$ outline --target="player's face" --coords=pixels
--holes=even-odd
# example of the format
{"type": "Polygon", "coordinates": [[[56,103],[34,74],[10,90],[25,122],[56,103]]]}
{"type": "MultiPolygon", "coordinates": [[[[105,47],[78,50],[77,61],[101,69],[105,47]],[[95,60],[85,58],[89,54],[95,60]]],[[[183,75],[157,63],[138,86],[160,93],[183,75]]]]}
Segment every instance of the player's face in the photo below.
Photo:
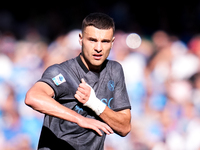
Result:
{"type": "Polygon", "coordinates": [[[89,70],[94,71],[99,71],[101,68],[102,63],[103,63],[108,56],[110,52],[110,50],[114,41],[113,33],[113,29],[100,29],[96,28],[93,26],[87,26],[81,35],[80,33],[79,36],[79,41],[82,47],[82,53],[81,58],[83,62],[89,70]]]}

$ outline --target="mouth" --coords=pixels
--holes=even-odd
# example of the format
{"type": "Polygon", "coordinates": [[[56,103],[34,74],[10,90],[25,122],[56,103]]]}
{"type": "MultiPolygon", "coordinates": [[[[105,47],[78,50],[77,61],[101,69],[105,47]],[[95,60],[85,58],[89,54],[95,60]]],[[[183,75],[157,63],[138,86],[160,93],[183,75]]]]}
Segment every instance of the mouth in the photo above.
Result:
{"type": "Polygon", "coordinates": [[[100,60],[102,58],[102,54],[94,54],[93,57],[95,60],[100,60]]]}

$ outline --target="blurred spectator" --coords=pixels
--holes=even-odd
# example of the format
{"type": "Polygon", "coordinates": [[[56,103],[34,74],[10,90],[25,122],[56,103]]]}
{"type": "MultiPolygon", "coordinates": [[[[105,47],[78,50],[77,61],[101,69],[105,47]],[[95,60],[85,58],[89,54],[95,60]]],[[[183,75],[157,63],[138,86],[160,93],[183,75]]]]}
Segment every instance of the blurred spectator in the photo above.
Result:
{"type": "Polygon", "coordinates": [[[1,106],[1,114],[2,119],[1,128],[1,136],[3,136],[3,140],[1,144],[1,149],[13,149],[18,150],[22,149],[27,150],[31,150],[32,145],[30,137],[29,137],[23,127],[22,121],[17,108],[17,101],[16,103],[15,98],[14,89],[13,91],[12,87],[7,87],[8,93],[7,97],[4,102],[1,106]]]}
{"type": "Polygon", "coordinates": [[[45,60],[45,68],[46,68],[51,65],[56,63],[60,63],[67,60],[68,59],[76,57],[81,51],[81,47],[78,40],[79,40],[79,33],[82,31],[79,29],[74,29],[65,35],[61,35],[56,38],[56,40],[51,43],[48,47],[48,52],[47,56],[45,60]]]}
{"type": "Polygon", "coordinates": [[[80,30],[75,30],[71,31],[65,35],[58,37],[55,41],[50,44],[47,44],[36,30],[31,30],[31,32],[28,32],[24,39],[25,40],[16,40],[12,34],[2,34],[0,37],[0,85],[1,92],[0,93],[0,149],[29,150],[36,149],[38,143],[37,143],[42,124],[43,115],[31,109],[24,104],[25,95],[29,88],[39,79],[43,72],[50,64],[55,63],[59,63],[68,59],[75,56],[80,53],[81,48],[78,41],[80,30]]]}
{"type": "MultiPolygon", "coordinates": [[[[200,99],[199,101],[200,93],[200,38],[199,34],[194,35],[186,44],[175,36],[171,35],[165,31],[159,30],[154,32],[149,38],[145,38],[145,35],[141,35],[142,39],[141,45],[136,49],[129,48],[126,43],[126,38],[131,33],[117,30],[115,34],[116,38],[110,54],[109,58],[118,61],[122,64],[124,70],[128,93],[132,106],[132,129],[130,133],[126,138],[115,135],[108,135],[105,144],[105,150],[179,150],[200,150],[200,99]]],[[[39,113],[24,105],[24,99],[27,91],[40,77],[45,69],[50,65],[61,62],[76,56],[82,51],[78,41],[80,30],[74,29],[55,38],[51,43],[47,43],[45,38],[41,36],[36,29],[31,28],[23,39],[18,39],[10,32],[0,34],[0,129],[0,149],[29,150],[36,149],[40,131],[41,129],[43,116],[39,113]]]]}
{"type": "Polygon", "coordinates": [[[110,57],[117,60],[122,64],[127,82],[127,87],[132,106],[132,131],[126,139],[123,145],[117,145],[117,141],[121,141],[124,139],[108,136],[107,138],[109,146],[116,150],[119,150],[124,148],[138,150],[142,149],[149,150],[160,150],[158,149],[167,150],[198,150],[200,147],[198,138],[199,128],[199,97],[199,64],[198,45],[199,35],[192,38],[188,46],[176,37],[168,35],[165,31],[161,31],[159,30],[152,35],[152,41],[150,41],[143,39],[141,46],[135,50],[127,48],[125,41],[127,34],[123,32],[117,32],[116,36],[116,40],[110,57]]]}

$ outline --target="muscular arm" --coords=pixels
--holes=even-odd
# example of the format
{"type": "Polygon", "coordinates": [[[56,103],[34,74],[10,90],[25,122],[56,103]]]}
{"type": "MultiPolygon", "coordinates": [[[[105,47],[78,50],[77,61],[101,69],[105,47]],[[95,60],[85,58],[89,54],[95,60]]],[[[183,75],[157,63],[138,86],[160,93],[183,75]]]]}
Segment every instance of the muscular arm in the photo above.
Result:
{"type": "Polygon", "coordinates": [[[108,134],[112,133],[112,129],[107,125],[97,120],[91,119],[84,117],[72,110],[62,105],[53,99],[54,92],[52,88],[47,84],[42,82],[38,82],[27,92],[25,102],[28,106],[32,107],[33,109],[42,113],[63,119],[68,121],[76,123],[80,126],[84,128],[87,128],[95,130],[98,134],[102,135],[100,129],[104,131],[104,132],[108,134]]]}
{"type": "MultiPolygon", "coordinates": [[[[127,109],[119,111],[114,111],[110,109],[107,105],[103,112],[98,116],[103,120],[118,134],[122,136],[125,136],[130,132],[131,128],[131,116],[130,109],[127,109]]],[[[90,88],[85,82],[83,79],[81,84],[80,84],[76,93],[75,96],[81,103],[85,104],[88,100],[90,96],[91,89],[90,88]]]]}
{"type": "Polygon", "coordinates": [[[131,116],[130,109],[127,109],[116,112],[112,110],[108,107],[106,106],[105,110],[101,113],[99,117],[103,120],[118,134],[122,136],[125,136],[130,132],[131,128],[131,116]]]}

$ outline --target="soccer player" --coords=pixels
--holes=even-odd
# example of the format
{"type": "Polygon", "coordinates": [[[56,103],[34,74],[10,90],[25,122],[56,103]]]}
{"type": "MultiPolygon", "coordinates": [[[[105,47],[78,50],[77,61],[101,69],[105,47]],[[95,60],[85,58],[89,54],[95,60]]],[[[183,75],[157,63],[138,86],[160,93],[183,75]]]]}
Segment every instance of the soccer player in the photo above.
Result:
{"type": "Polygon", "coordinates": [[[53,65],[46,69],[42,76],[42,78],[27,92],[25,102],[27,105],[40,112],[45,114],[44,121],[38,146],[38,150],[59,150],[64,149],[71,150],[102,150],[104,147],[105,136],[115,132],[121,136],[125,136],[131,131],[131,117],[130,110],[131,108],[126,89],[124,75],[121,65],[117,61],[112,61],[107,59],[114,41],[114,35],[115,27],[113,19],[107,15],[102,13],[91,13],[82,21],[82,33],[79,34],[79,42],[82,47],[81,53],[75,58],[66,61],[60,64],[53,65]]]}

